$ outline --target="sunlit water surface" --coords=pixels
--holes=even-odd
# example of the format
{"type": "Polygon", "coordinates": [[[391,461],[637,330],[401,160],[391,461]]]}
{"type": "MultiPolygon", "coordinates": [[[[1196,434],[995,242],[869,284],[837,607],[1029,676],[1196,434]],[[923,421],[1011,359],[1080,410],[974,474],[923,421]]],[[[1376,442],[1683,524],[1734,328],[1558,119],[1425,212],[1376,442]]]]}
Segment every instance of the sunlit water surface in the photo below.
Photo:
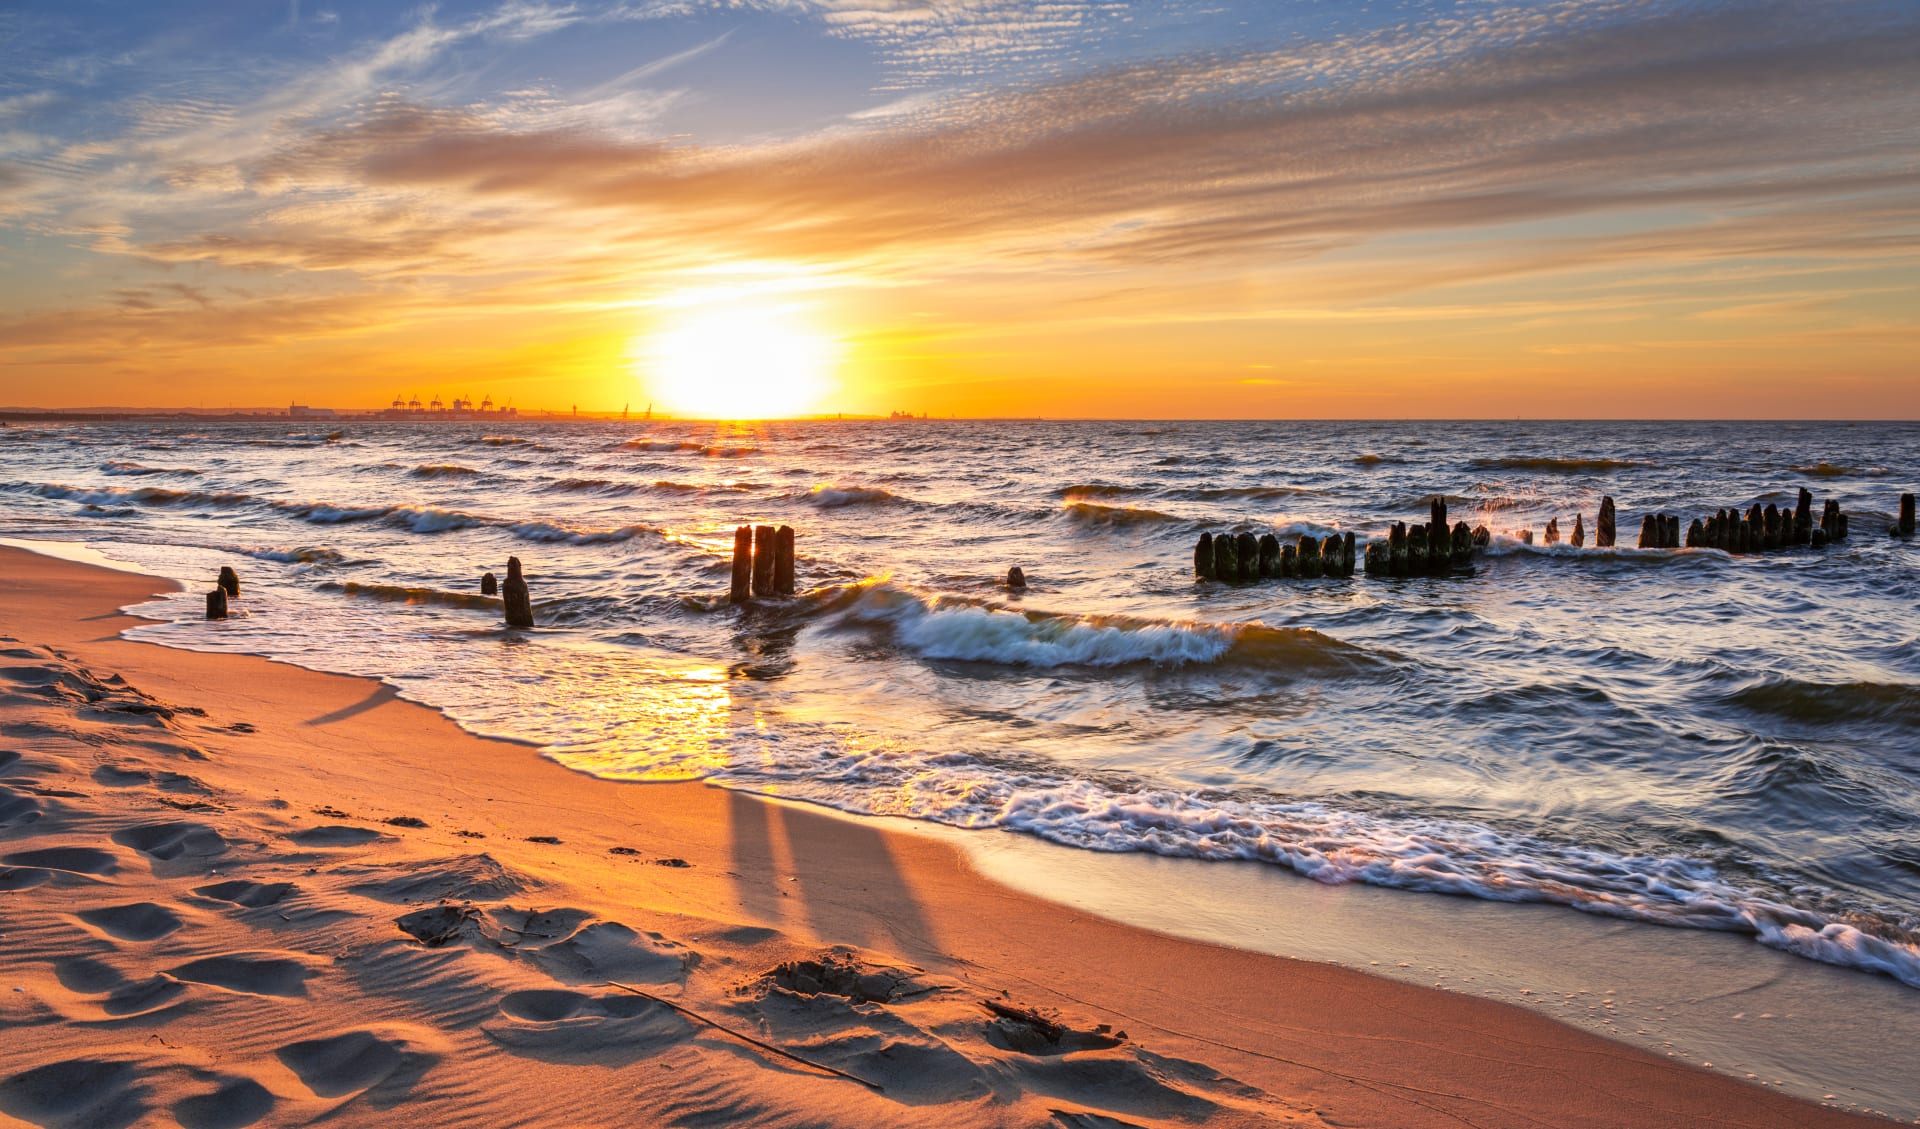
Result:
{"type": "Polygon", "coordinates": [[[0,431],[0,534],[79,540],[192,585],[140,611],[160,621],[131,634],[175,646],[256,653],[382,680],[479,732],[534,740],[567,766],[618,780],[689,778],[861,812],[1020,832],[1088,849],[1263,862],[1318,879],[1568,906],[1617,918],[1746,934],[1768,947],[1920,985],[1920,639],[1920,547],[1887,537],[1899,493],[1920,483],[1920,426],[1883,424],[1349,423],[914,423],[425,425],[127,424],[0,431]],[[1235,587],[1194,580],[1190,547],[1202,530],[1379,536],[1392,520],[1420,520],[1433,491],[1497,539],[1469,573],[1407,580],[1329,579],[1235,587]],[[1644,513],[1792,502],[1800,486],[1842,500],[1854,533],[1842,546],[1758,556],[1520,545],[1510,532],[1617,500],[1625,543],[1644,513]],[[798,531],[800,596],[739,609],[726,603],[732,529],[740,522],[790,523],[798,531]],[[526,562],[540,629],[509,633],[476,581],[513,554],[526,562]],[[201,596],[220,564],[235,564],[247,584],[233,620],[204,623],[201,596]],[[1000,585],[1016,563],[1032,583],[1023,594],[1000,585]]]}

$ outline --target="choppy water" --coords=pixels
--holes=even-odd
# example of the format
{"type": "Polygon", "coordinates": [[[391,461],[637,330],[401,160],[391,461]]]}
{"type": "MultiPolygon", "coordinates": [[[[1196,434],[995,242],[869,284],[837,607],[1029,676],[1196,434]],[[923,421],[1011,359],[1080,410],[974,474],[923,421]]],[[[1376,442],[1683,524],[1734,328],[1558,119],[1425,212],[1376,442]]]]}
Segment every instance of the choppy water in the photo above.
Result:
{"type": "Polygon", "coordinates": [[[167,645],[268,654],[320,669],[377,676],[479,732],[533,739],[568,766],[616,779],[696,778],[844,809],[1019,831],[1090,849],[1266,861],[1318,879],[1565,905],[1645,922],[1747,933],[1775,948],[1920,983],[1920,547],[1885,536],[1900,492],[1920,485],[1920,426],[1892,424],[1308,423],[913,423],[518,425],[502,435],[471,425],[344,424],[336,436],[265,424],[80,426],[0,432],[0,534],[77,539],[194,585],[141,611],[164,620],[133,633],[167,645]],[[1190,545],[1202,529],[1379,535],[1392,520],[1421,520],[1429,493],[1447,493],[1455,515],[1504,533],[1618,500],[1623,541],[1644,514],[1791,502],[1802,484],[1844,503],[1854,536],[1838,548],[1767,555],[1527,547],[1503,535],[1469,575],[1385,581],[1362,577],[1231,587],[1193,580],[1190,545]],[[753,520],[797,528],[802,595],[741,610],[725,603],[732,527],[753,520]],[[507,633],[476,581],[515,553],[527,563],[541,629],[507,633]],[[241,616],[204,624],[200,592],[230,562],[246,580],[241,616]],[[1023,565],[1033,587],[1019,596],[998,587],[1008,565],[1023,565]]]}

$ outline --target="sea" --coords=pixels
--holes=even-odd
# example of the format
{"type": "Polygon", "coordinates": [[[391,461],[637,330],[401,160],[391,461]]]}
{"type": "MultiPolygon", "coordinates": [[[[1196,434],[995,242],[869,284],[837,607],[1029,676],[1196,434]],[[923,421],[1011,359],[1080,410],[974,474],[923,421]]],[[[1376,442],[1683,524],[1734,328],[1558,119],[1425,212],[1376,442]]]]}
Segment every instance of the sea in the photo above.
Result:
{"type": "Polygon", "coordinates": [[[20,424],[0,431],[0,536],[75,543],[188,586],[140,607],[132,637],[179,648],[246,653],[380,680],[477,733],[523,739],[569,768],[617,781],[695,780],[769,797],[1097,853],[1250,865],[1291,882],[1393,891],[1407,908],[1449,894],[1521,920],[1522,909],[1738,937],[1742,952],[1841,968],[1920,1007],[1920,548],[1890,535],[1901,493],[1920,488],[1920,424],[1805,422],[1167,422],[947,421],[421,423],[276,421],[20,424]],[[1433,496],[1492,539],[1470,566],[1439,575],[1221,583],[1195,577],[1192,548],[1202,532],[1382,538],[1394,521],[1424,521],[1433,496]],[[1793,504],[1803,488],[1849,515],[1847,541],[1762,554],[1634,548],[1642,515],[1793,504]],[[797,594],[734,605],[728,598],[734,528],[754,522],[796,530],[797,594]],[[479,579],[523,562],[539,626],[510,631],[479,579]],[[203,620],[203,594],[224,564],[241,573],[245,595],[225,622],[203,620]],[[1591,534],[1603,496],[1618,504],[1620,548],[1596,549],[1591,534]],[[1578,514],[1589,541],[1566,543],[1578,514]]]}

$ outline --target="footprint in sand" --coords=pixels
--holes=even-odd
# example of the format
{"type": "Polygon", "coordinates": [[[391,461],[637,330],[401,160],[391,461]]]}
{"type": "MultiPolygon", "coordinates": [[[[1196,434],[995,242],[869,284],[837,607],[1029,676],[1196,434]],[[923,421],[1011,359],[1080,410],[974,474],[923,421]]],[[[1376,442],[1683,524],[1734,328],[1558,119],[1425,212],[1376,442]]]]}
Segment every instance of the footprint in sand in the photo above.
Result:
{"type": "Polygon", "coordinates": [[[183,924],[179,916],[165,907],[148,901],[125,905],[105,907],[78,911],[75,916],[88,925],[111,938],[124,941],[143,942],[155,940],[176,931],[183,924]]]}
{"type": "Polygon", "coordinates": [[[56,978],[63,987],[77,995],[106,997],[97,1003],[106,1019],[120,1019],[147,1016],[170,1007],[186,995],[187,987],[169,975],[157,974],[140,981],[129,981],[123,973],[102,961],[83,957],[73,957],[54,962],[52,967],[56,978]]]}
{"type": "Polygon", "coordinates": [[[299,961],[280,956],[243,954],[231,954],[204,958],[165,971],[181,980],[205,984],[244,994],[290,997],[301,997],[307,994],[305,981],[316,972],[299,961]]]}
{"type": "Polygon", "coordinates": [[[114,855],[100,849],[84,847],[51,847],[12,853],[0,857],[0,865],[35,868],[74,875],[99,876],[114,873],[117,868],[117,861],[114,855]]]}
{"type": "Polygon", "coordinates": [[[0,785],[0,828],[24,826],[40,819],[43,815],[39,801],[30,796],[22,794],[0,785]]]}
{"type": "Polygon", "coordinates": [[[261,908],[277,904],[288,896],[299,893],[297,886],[286,882],[265,884],[238,879],[194,888],[192,892],[199,896],[240,906],[244,908],[261,908]]]}
{"type": "Polygon", "coordinates": [[[302,846],[330,848],[354,847],[391,837],[371,829],[341,825],[328,825],[293,833],[288,837],[295,843],[302,846]]]}
{"type": "Polygon", "coordinates": [[[405,1039],[386,1039],[362,1029],[330,1037],[293,1043],[280,1048],[275,1054],[310,1090],[320,1098],[334,1098],[372,1089],[400,1093],[411,1087],[436,1061],[439,1056],[415,1049],[405,1039]]]}
{"type": "Polygon", "coordinates": [[[147,1089],[139,1083],[138,1072],[132,1063],[108,1059],[74,1059],[45,1064],[0,1080],[0,1111],[35,1125],[97,1129],[122,1129],[141,1119],[147,1111],[147,1089]]]}
{"type": "Polygon", "coordinates": [[[112,840],[146,855],[154,864],[165,863],[178,864],[167,869],[178,871],[197,869],[200,860],[217,857],[227,852],[228,842],[221,835],[206,825],[183,820],[128,828],[113,833],[112,840]]]}
{"type": "Polygon", "coordinates": [[[248,1077],[227,1080],[211,1093],[187,1097],[175,1102],[170,1110],[183,1129],[240,1129],[264,1119],[273,1111],[276,1101],[275,1096],[259,1083],[248,1077]]]}
{"type": "Polygon", "coordinates": [[[692,1022],[654,1001],[626,993],[595,995],[556,989],[517,991],[504,996],[498,1004],[503,1019],[483,1025],[487,1034],[511,1052],[558,1062],[606,1062],[608,1051],[621,1050],[636,1059],[653,1055],[689,1040],[699,1033],[692,1022]]]}
{"type": "Polygon", "coordinates": [[[52,879],[52,873],[45,869],[29,867],[0,867],[0,893],[27,889],[44,884],[52,879]]]}

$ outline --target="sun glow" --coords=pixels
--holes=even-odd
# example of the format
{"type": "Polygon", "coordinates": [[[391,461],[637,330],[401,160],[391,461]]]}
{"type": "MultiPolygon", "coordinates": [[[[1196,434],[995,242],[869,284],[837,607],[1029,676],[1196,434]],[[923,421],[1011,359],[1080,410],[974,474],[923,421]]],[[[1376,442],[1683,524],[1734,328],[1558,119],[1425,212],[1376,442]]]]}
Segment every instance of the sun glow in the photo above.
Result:
{"type": "Polygon", "coordinates": [[[659,331],[636,344],[641,378],[653,400],[665,410],[680,415],[733,419],[769,418],[799,415],[815,409],[830,390],[839,352],[838,342],[808,322],[802,310],[793,306],[744,302],[691,304],[671,311],[659,331]]]}

